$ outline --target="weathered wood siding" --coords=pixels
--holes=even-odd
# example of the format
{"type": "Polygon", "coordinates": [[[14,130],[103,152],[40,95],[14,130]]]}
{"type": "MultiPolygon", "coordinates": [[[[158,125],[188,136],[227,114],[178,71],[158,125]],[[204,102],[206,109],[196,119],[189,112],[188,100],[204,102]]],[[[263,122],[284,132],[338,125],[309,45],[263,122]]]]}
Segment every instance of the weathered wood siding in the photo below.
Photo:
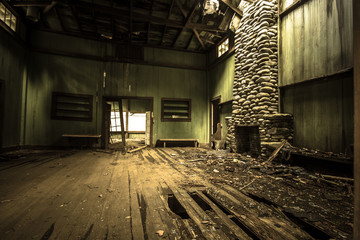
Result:
{"type": "Polygon", "coordinates": [[[353,80],[351,72],[331,78],[283,88],[281,92],[282,108],[283,112],[294,114],[294,130],[295,132],[294,145],[299,146],[326,151],[339,152],[345,152],[353,142],[353,111],[354,107],[353,102],[353,80]]]}
{"type": "MultiPolygon", "coordinates": [[[[283,112],[294,114],[294,144],[297,146],[336,152],[345,152],[353,142],[353,76],[351,71],[346,70],[353,68],[353,32],[352,27],[353,23],[352,0],[309,0],[288,13],[280,16],[279,49],[279,85],[281,89],[280,100],[283,112]],[[339,74],[334,74],[345,70],[347,73],[339,74]],[[324,76],[332,76],[324,78],[324,76]]],[[[280,6],[280,13],[290,7],[297,0],[282,0],[280,6]]]]}
{"type": "MultiPolygon", "coordinates": [[[[353,66],[353,49],[352,38],[353,34],[352,25],[352,0],[310,0],[305,3],[280,19],[279,64],[279,85],[284,86],[335,73],[353,66]]],[[[281,3],[281,12],[297,0],[283,0],[281,3]]]]}

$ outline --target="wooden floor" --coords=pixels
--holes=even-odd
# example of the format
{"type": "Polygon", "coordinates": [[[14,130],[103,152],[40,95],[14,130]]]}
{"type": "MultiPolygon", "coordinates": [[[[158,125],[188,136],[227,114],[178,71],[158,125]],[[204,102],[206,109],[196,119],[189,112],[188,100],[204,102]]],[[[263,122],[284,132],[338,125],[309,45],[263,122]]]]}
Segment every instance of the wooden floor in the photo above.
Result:
{"type": "Polygon", "coordinates": [[[144,149],[136,153],[123,155],[119,152],[110,153],[90,150],[69,152],[63,151],[41,151],[21,156],[14,160],[0,162],[0,239],[132,239],[137,240],[148,239],[312,239],[312,237],[274,208],[265,204],[252,203],[253,200],[236,190],[227,191],[211,184],[206,173],[199,169],[190,169],[184,166],[182,162],[173,157],[179,153],[170,148],[162,149],[144,149]],[[236,207],[227,207],[219,203],[216,199],[225,199],[236,207]],[[245,202],[252,204],[252,208],[243,207],[245,202]]]}

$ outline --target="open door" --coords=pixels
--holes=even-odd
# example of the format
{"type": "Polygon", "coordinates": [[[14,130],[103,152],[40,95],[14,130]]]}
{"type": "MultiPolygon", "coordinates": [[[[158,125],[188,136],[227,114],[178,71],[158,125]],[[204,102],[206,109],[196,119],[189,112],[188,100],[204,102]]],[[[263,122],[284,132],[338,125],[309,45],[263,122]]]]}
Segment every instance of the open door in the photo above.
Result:
{"type": "Polygon", "coordinates": [[[211,100],[211,141],[216,140],[221,140],[221,126],[220,117],[221,113],[220,104],[220,96],[211,100]]]}
{"type": "Polygon", "coordinates": [[[151,129],[152,125],[151,127],[152,119],[152,113],[151,111],[147,111],[146,114],[146,124],[145,141],[145,145],[150,146],[151,146],[151,129]]]}
{"type": "Polygon", "coordinates": [[[148,146],[152,146],[152,112],[153,100],[152,98],[130,97],[104,97],[104,102],[109,106],[107,112],[105,118],[109,118],[109,124],[104,127],[108,130],[108,147],[111,149],[122,149],[126,143],[126,149],[130,151],[137,148],[147,145],[148,146]]]}

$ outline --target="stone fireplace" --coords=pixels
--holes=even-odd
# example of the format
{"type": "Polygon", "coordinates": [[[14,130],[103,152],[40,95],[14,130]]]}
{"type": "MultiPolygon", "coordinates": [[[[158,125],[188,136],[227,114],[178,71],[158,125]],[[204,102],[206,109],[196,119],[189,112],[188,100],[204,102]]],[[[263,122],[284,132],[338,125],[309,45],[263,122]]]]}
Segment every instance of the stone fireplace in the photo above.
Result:
{"type": "Polygon", "coordinates": [[[253,156],[258,156],[261,152],[260,143],[260,139],[259,126],[257,125],[239,125],[235,126],[235,142],[237,150],[237,152],[242,153],[249,153],[253,156]]]}
{"type": "Polygon", "coordinates": [[[235,152],[243,153],[247,152],[253,155],[257,155],[266,156],[267,144],[276,142],[280,142],[285,139],[291,142],[293,137],[293,117],[289,114],[279,113],[278,65],[277,20],[277,15],[278,9],[277,0],[256,0],[251,3],[246,1],[242,1],[243,15],[240,26],[235,35],[235,73],[233,90],[232,115],[228,120],[228,128],[227,145],[235,152]]]}

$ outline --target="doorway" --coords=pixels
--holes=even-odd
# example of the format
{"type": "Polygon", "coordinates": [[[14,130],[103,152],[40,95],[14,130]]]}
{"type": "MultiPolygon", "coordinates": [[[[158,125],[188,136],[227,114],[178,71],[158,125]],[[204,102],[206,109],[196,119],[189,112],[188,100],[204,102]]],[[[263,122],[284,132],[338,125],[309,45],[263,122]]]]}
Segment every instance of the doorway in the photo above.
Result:
{"type": "Polygon", "coordinates": [[[212,99],[211,102],[211,120],[210,118],[211,126],[211,130],[210,134],[211,138],[211,141],[217,140],[221,140],[221,118],[220,120],[221,114],[221,110],[220,106],[221,96],[219,96],[217,97],[212,99]]]}
{"type": "Polygon", "coordinates": [[[153,102],[153,98],[131,97],[104,97],[103,118],[103,147],[113,149],[123,149],[130,150],[144,146],[152,146],[152,122],[153,102]]]}

